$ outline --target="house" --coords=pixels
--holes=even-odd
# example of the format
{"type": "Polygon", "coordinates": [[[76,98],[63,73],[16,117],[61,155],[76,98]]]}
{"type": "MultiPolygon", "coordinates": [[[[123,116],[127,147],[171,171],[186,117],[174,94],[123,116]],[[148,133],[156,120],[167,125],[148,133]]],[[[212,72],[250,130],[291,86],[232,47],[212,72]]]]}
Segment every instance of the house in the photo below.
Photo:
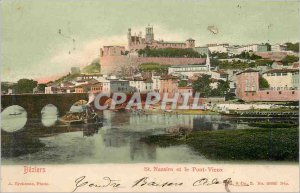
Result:
{"type": "Polygon", "coordinates": [[[98,93],[102,92],[103,87],[103,83],[101,82],[97,82],[93,84],[91,84],[90,88],[90,92],[93,93],[98,93]]]}
{"type": "Polygon", "coordinates": [[[45,88],[45,94],[52,94],[59,93],[60,88],[59,85],[51,81],[52,82],[47,83],[47,86],[45,88]]]}
{"type": "Polygon", "coordinates": [[[227,53],[227,47],[228,47],[227,45],[223,45],[222,43],[222,45],[218,44],[216,45],[207,45],[209,50],[212,54],[214,52],[223,53],[227,53]]]}
{"type": "Polygon", "coordinates": [[[153,89],[152,87],[153,91],[158,92],[159,92],[161,83],[161,79],[160,81],[161,76],[158,74],[153,73],[151,78],[153,83],[153,89]]]}
{"type": "Polygon", "coordinates": [[[263,77],[267,80],[272,90],[285,90],[298,89],[299,80],[298,75],[299,77],[299,70],[297,69],[273,69],[263,73],[263,77]]]}
{"type": "Polygon", "coordinates": [[[81,75],[77,77],[77,81],[80,80],[85,80],[96,79],[102,77],[103,77],[103,75],[98,73],[94,73],[96,74],[81,74],[81,75]]]}
{"type": "Polygon", "coordinates": [[[115,79],[107,79],[102,82],[103,83],[102,92],[110,93],[119,92],[123,92],[128,93],[132,92],[132,88],[130,87],[129,82],[128,80],[124,80],[113,78],[115,79]]]}
{"type": "Polygon", "coordinates": [[[164,93],[168,93],[168,97],[173,97],[175,93],[179,92],[178,91],[178,84],[179,80],[178,77],[170,75],[165,75],[160,78],[161,82],[160,93],[162,97],[164,93]]]}
{"type": "Polygon", "coordinates": [[[133,88],[134,91],[142,93],[146,93],[152,91],[153,91],[153,83],[152,79],[148,79],[141,77],[134,77],[130,79],[129,80],[129,86],[133,88]]]}
{"type": "Polygon", "coordinates": [[[273,52],[277,52],[286,51],[287,50],[287,46],[286,45],[276,44],[275,45],[271,45],[271,51],[273,52]]]}
{"type": "Polygon", "coordinates": [[[209,70],[208,66],[206,64],[203,64],[199,65],[174,65],[169,67],[168,70],[168,74],[180,74],[185,75],[189,77],[193,76],[196,73],[207,73],[209,70]]]}
{"type": "MultiPolygon", "coordinates": [[[[284,102],[293,101],[299,101],[299,90],[289,90],[291,89],[284,90],[260,89],[259,86],[259,71],[251,69],[247,69],[247,70],[237,73],[236,82],[236,97],[247,102],[256,101],[269,101],[267,102],[274,101],[286,101],[284,102]]],[[[272,76],[271,72],[269,72],[269,76],[272,76]]],[[[286,73],[284,72],[279,72],[282,73],[286,73]]]]}
{"type": "Polygon", "coordinates": [[[222,70],[219,70],[215,71],[211,71],[210,76],[211,74],[211,78],[217,79],[220,80],[227,81],[229,76],[230,75],[226,72],[222,70]]]}
{"type": "Polygon", "coordinates": [[[272,63],[271,68],[274,69],[283,69],[284,67],[283,63],[279,61],[276,61],[272,63]]]}

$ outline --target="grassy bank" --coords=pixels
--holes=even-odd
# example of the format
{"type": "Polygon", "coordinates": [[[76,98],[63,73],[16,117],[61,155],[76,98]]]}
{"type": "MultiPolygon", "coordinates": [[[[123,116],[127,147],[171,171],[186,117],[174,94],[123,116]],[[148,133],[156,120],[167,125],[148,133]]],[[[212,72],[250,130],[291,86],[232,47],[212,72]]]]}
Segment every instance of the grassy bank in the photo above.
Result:
{"type": "Polygon", "coordinates": [[[155,144],[162,146],[185,144],[189,146],[198,153],[203,155],[209,159],[220,160],[277,160],[294,161],[298,160],[298,136],[299,138],[298,128],[277,128],[271,129],[261,128],[259,129],[231,130],[207,131],[194,132],[185,136],[161,135],[152,136],[142,139],[149,144],[155,144]]]}

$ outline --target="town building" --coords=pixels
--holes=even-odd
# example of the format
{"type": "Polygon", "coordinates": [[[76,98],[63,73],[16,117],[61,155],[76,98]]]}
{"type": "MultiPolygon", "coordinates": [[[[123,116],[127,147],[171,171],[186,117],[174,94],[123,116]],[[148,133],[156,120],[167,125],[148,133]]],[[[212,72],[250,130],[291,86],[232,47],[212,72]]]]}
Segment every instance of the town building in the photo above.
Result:
{"type": "Polygon", "coordinates": [[[168,70],[168,74],[172,74],[174,75],[179,74],[184,75],[188,77],[190,77],[194,75],[195,74],[206,74],[210,72],[210,59],[208,55],[207,55],[205,64],[185,65],[174,65],[169,67],[168,70]]]}
{"type": "Polygon", "coordinates": [[[299,90],[288,90],[290,89],[284,90],[260,89],[259,86],[259,71],[251,69],[248,69],[237,74],[236,79],[236,97],[247,102],[256,101],[286,101],[284,102],[293,101],[299,101],[299,90]]]}
{"type": "Polygon", "coordinates": [[[148,79],[141,77],[134,77],[130,79],[128,79],[129,81],[129,86],[132,87],[133,91],[142,93],[146,93],[152,91],[153,91],[153,83],[152,79],[148,79]]]}
{"type": "Polygon", "coordinates": [[[128,80],[122,80],[115,78],[111,79],[106,79],[106,80],[101,83],[103,83],[102,92],[108,93],[121,92],[128,93],[132,92],[132,88],[130,87],[129,82],[128,80]]]}
{"type": "Polygon", "coordinates": [[[270,89],[275,90],[292,90],[298,89],[299,79],[299,70],[297,69],[273,69],[263,73],[263,77],[267,80],[270,86],[270,89]]]}
{"type": "Polygon", "coordinates": [[[229,46],[222,44],[221,45],[219,44],[215,45],[208,45],[208,48],[211,53],[215,53],[213,52],[218,53],[216,52],[221,53],[227,53],[227,47],[229,46]]]}
{"type": "Polygon", "coordinates": [[[271,45],[271,51],[274,52],[279,52],[286,51],[287,50],[287,46],[286,45],[278,44],[274,44],[276,45],[271,45]]]}
{"type": "Polygon", "coordinates": [[[196,73],[205,73],[209,71],[208,66],[204,64],[202,65],[178,65],[170,66],[168,69],[168,74],[180,74],[185,75],[189,77],[193,76],[196,73]]]}
{"type": "Polygon", "coordinates": [[[160,91],[161,83],[161,79],[160,81],[161,76],[159,74],[153,73],[151,78],[153,83],[153,91],[158,92],[160,91]]]}
{"type": "Polygon", "coordinates": [[[278,61],[274,61],[271,66],[272,69],[283,69],[284,68],[284,64],[282,62],[278,61]]]}
{"type": "Polygon", "coordinates": [[[160,94],[162,97],[164,93],[168,93],[168,97],[173,97],[176,92],[177,94],[178,90],[178,84],[179,80],[178,77],[170,75],[165,75],[160,78],[161,81],[160,86],[161,84],[160,90],[160,94]]]}
{"type": "Polygon", "coordinates": [[[250,44],[248,45],[240,45],[242,46],[236,45],[227,47],[227,52],[228,50],[229,55],[237,55],[242,53],[243,52],[267,52],[268,50],[267,45],[259,44],[250,44]]]}

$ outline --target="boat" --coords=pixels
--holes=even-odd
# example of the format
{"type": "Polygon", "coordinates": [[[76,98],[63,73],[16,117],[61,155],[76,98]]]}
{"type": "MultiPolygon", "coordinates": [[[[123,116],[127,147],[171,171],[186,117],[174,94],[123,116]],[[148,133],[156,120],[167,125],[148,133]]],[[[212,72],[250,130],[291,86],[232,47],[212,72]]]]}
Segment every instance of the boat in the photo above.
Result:
{"type": "Polygon", "coordinates": [[[20,112],[18,113],[16,112],[8,114],[11,115],[15,115],[13,116],[18,115],[23,114],[20,112]]]}
{"type": "Polygon", "coordinates": [[[102,119],[97,115],[99,114],[94,113],[89,116],[90,117],[84,118],[84,123],[89,124],[87,123],[97,124],[101,124],[102,123],[102,119]]]}

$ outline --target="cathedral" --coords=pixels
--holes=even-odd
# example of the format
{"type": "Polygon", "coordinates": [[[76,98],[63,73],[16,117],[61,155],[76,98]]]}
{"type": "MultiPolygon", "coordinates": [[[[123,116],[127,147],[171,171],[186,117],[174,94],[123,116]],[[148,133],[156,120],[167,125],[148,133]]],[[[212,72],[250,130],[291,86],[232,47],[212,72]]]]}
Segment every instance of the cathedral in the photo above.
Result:
{"type": "Polygon", "coordinates": [[[141,33],[140,31],[138,35],[132,35],[131,28],[128,29],[128,35],[127,33],[128,41],[128,49],[130,52],[134,52],[143,49],[147,46],[151,48],[177,48],[181,49],[190,48],[195,48],[195,42],[196,41],[191,38],[188,39],[184,42],[173,42],[161,40],[155,40],[154,37],[153,26],[147,26],[145,30],[145,37],[142,37],[142,31],[141,33]]]}

